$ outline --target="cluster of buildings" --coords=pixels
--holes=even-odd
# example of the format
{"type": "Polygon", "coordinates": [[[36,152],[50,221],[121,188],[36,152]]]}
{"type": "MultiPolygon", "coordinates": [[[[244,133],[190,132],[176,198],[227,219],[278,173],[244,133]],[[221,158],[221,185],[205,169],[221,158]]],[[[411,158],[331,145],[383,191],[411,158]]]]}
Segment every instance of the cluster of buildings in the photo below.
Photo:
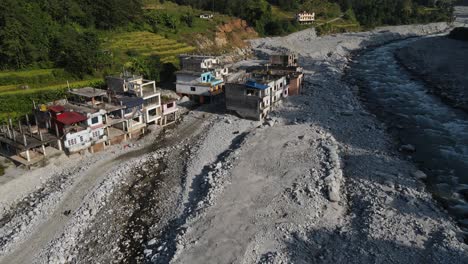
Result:
{"type": "Polygon", "coordinates": [[[228,111],[234,112],[244,118],[259,120],[263,120],[281,100],[289,96],[295,96],[300,94],[302,89],[304,76],[302,68],[298,66],[297,60],[297,56],[293,54],[287,54],[285,55],[274,55],[270,57],[270,63],[266,65],[247,68],[245,74],[235,81],[226,83],[225,88],[225,104],[228,111]]]}
{"type": "Polygon", "coordinates": [[[18,163],[28,166],[35,164],[54,152],[61,151],[71,154],[83,151],[96,152],[102,151],[108,146],[120,143],[143,134],[149,125],[165,126],[177,121],[179,116],[177,101],[179,96],[186,96],[193,101],[203,104],[217,102],[224,105],[224,109],[245,118],[256,120],[263,120],[281,100],[289,96],[300,95],[304,76],[302,68],[297,64],[297,56],[293,54],[272,55],[269,63],[261,66],[254,66],[233,72],[216,56],[184,55],[180,56],[181,70],[176,73],[176,92],[178,96],[162,96],[155,82],[136,75],[110,76],[106,78],[107,90],[88,87],[69,90],[67,99],[33,106],[32,115],[28,115],[23,122],[13,123],[11,119],[5,124],[0,125],[0,153],[18,163]]]}
{"type": "Polygon", "coordinates": [[[106,78],[107,84],[107,90],[88,87],[68,90],[68,99],[42,104],[35,105],[31,115],[26,116],[25,120],[13,123],[11,119],[6,123],[0,126],[0,150],[2,155],[8,157],[18,163],[30,166],[44,159],[48,154],[57,151],[63,151],[69,154],[87,150],[93,153],[104,150],[108,146],[113,145],[144,134],[147,126],[152,124],[165,126],[176,121],[178,117],[177,99],[161,95],[154,81],[146,80],[139,76],[127,75],[117,77],[111,76],[106,78]]]}

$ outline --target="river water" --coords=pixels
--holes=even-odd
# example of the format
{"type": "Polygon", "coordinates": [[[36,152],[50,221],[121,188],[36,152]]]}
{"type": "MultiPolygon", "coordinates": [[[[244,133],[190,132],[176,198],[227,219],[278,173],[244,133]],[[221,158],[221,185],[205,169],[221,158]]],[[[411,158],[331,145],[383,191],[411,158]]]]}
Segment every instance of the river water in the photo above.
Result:
{"type": "Polygon", "coordinates": [[[468,114],[453,108],[434,95],[430,93],[424,82],[414,77],[401,66],[397,62],[394,55],[395,50],[408,44],[418,39],[408,39],[379,47],[365,52],[356,57],[347,75],[350,80],[360,87],[360,93],[370,110],[378,116],[387,126],[390,132],[403,144],[412,144],[417,150],[413,153],[406,153],[428,176],[427,183],[430,190],[460,221],[464,226],[468,226],[468,114]]]}

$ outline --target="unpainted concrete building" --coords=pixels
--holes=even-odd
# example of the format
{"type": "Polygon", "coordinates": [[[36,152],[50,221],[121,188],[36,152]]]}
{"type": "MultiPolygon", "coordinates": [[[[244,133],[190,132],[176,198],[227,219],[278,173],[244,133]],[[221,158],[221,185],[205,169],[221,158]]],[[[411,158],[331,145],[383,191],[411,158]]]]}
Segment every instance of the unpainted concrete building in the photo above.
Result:
{"type": "Polygon", "coordinates": [[[226,83],[225,98],[226,108],[228,111],[232,111],[236,113],[241,117],[256,120],[261,120],[265,118],[271,110],[271,94],[272,88],[266,84],[257,82],[253,79],[241,84],[239,83],[226,83]]]}

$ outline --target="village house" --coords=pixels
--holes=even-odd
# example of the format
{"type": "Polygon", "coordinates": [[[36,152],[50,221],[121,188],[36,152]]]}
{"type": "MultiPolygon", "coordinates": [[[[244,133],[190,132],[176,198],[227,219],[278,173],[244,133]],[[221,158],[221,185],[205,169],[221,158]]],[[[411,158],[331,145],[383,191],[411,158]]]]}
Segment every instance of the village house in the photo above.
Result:
{"type": "Polygon", "coordinates": [[[296,54],[291,54],[274,54],[270,56],[269,62],[270,66],[275,66],[290,67],[294,67],[298,66],[298,58],[296,54]]]}
{"type": "Polygon", "coordinates": [[[113,138],[120,136],[123,131],[113,131],[112,126],[116,126],[116,124],[124,122],[124,120],[119,120],[119,122],[110,119],[108,116],[123,110],[125,106],[118,105],[110,103],[107,95],[107,91],[90,87],[84,87],[86,88],[72,89],[69,92],[70,96],[68,102],[65,106],[69,109],[84,114],[88,117],[87,125],[91,130],[92,145],[90,149],[91,152],[96,152],[104,150],[107,145],[111,145],[111,141],[115,141],[119,142],[122,140],[116,140],[113,138]]]}
{"type": "Polygon", "coordinates": [[[166,126],[175,123],[178,119],[178,114],[179,110],[177,106],[177,99],[172,98],[168,97],[162,97],[162,117],[160,123],[161,126],[166,126]]]}
{"type": "Polygon", "coordinates": [[[303,68],[298,66],[254,66],[256,67],[251,67],[246,70],[250,73],[265,74],[270,74],[276,76],[284,76],[286,79],[287,92],[286,96],[295,96],[300,94],[304,83],[304,77],[303,68]]]}
{"type": "Polygon", "coordinates": [[[223,91],[224,81],[220,79],[216,79],[212,71],[198,72],[183,70],[176,73],[177,79],[176,87],[176,91],[179,95],[186,96],[202,104],[212,102],[216,96],[221,94],[223,91]]]}
{"type": "Polygon", "coordinates": [[[232,111],[236,113],[241,117],[256,120],[263,120],[271,110],[271,95],[272,87],[264,83],[258,82],[254,80],[248,80],[244,83],[227,83],[226,86],[225,96],[226,108],[228,111],[232,111]]]}
{"type": "Polygon", "coordinates": [[[62,139],[65,149],[70,153],[74,153],[89,148],[92,144],[91,133],[91,129],[87,127],[86,122],[88,118],[84,115],[77,112],[67,110],[63,105],[52,105],[47,108],[49,112],[51,117],[50,121],[52,130],[56,136],[62,139]]]}
{"type": "Polygon", "coordinates": [[[179,55],[180,60],[181,70],[176,73],[177,80],[176,83],[176,92],[180,95],[184,95],[200,103],[208,103],[216,100],[223,91],[224,81],[229,74],[229,69],[220,63],[220,59],[216,57],[199,55],[179,55]]]}
{"type": "Polygon", "coordinates": [[[213,18],[213,14],[201,14],[199,17],[202,19],[212,19],[213,18]]]}
{"type": "Polygon", "coordinates": [[[296,14],[296,21],[301,24],[312,24],[315,20],[315,14],[314,12],[310,13],[306,11],[303,11],[296,14]]]}
{"type": "Polygon", "coordinates": [[[157,90],[155,81],[147,80],[140,76],[133,76],[129,76],[117,77],[109,76],[106,78],[109,92],[111,92],[111,96],[120,94],[121,95],[134,96],[143,99],[143,107],[141,110],[143,113],[144,122],[147,124],[158,124],[161,117],[161,95],[157,90]]]}

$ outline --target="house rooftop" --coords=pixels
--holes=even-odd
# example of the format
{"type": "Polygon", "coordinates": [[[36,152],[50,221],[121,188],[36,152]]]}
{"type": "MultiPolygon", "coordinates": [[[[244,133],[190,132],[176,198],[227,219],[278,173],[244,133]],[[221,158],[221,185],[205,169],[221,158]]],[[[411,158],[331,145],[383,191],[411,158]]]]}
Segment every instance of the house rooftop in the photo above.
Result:
{"type": "Polygon", "coordinates": [[[251,79],[249,80],[245,83],[245,87],[246,86],[250,88],[262,90],[264,90],[268,88],[269,88],[269,86],[261,83],[259,83],[254,80],[251,79]]]}
{"type": "Polygon", "coordinates": [[[60,105],[51,105],[53,106],[49,106],[48,108],[51,112],[58,113],[64,112],[65,110],[64,106],[60,105]]]}
{"type": "Polygon", "coordinates": [[[177,71],[176,74],[182,74],[186,75],[199,76],[204,73],[210,71],[199,71],[201,72],[197,71],[185,70],[179,70],[181,71],[177,71]]]}
{"type": "Polygon", "coordinates": [[[75,89],[71,89],[69,92],[69,93],[83,97],[88,98],[92,98],[97,97],[104,96],[108,93],[106,92],[108,91],[91,87],[85,87],[83,88],[75,89]]]}
{"type": "Polygon", "coordinates": [[[131,108],[143,105],[145,100],[139,97],[120,96],[116,96],[116,98],[121,104],[126,106],[127,108],[131,108]]]}
{"type": "Polygon", "coordinates": [[[57,116],[57,121],[65,125],[70,125],[81,122],[87,120],[87,117],[79,113],[75,112],[65,112],[57,116]]]}

